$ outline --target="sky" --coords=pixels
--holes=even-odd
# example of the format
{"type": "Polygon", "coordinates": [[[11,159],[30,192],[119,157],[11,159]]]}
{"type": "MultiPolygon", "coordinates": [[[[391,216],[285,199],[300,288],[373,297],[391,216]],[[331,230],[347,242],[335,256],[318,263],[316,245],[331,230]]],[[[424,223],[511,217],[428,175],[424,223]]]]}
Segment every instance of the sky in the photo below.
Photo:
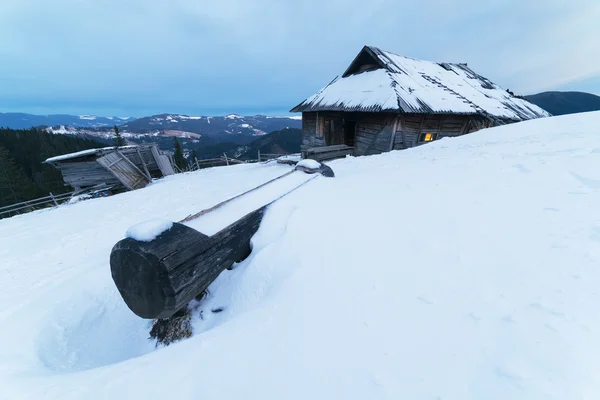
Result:
{"type": "Polygon", "coordinates": [[[577,90],[600,94],[600,0],[487,0],[307,0],[302,1],[270,0],[222,0],[214,1],[180,0],[159,1],[137,0],[1,0],[0,9],[0,112],[63,113],[138,117],[165,112],[193,115],[250,114],[283,114],[341,74],[364,45],[372,45],[406,56],[434,61],[465,62],[476,72],[517,94],[531,94],[548,90],[577,90]]]}

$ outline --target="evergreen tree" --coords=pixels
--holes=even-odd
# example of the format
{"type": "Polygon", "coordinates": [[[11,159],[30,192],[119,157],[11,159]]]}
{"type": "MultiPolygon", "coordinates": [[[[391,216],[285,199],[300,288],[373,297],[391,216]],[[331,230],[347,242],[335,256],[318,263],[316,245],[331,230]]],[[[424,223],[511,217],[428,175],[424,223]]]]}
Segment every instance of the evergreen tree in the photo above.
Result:
{"type": "Polygon", "coordinates": [[[182,171],[184,171],[187,167],[187,163],[183,153],[183,150],[177,138],[178,137],[174,137],[174,161],[177,167],[182,171]]]}
{"type": "Polygon", "coordinates": [[[32,182],[10,156],[9,151],[5,148],[0,146],[0,206],[4,206],[13,204],[28,200],[35,194],[35,188],[32,182]]]}
{"type": "Polygon", "coordinates": [[[115,124],[114,126],[114,145],[118,147],[124,146],[125,145],[125,141],[121,134],[120,133],[118,128],[115,124]]]}
{"type": "Polygon", "coordinates": [[[57,194],[69,192],[73,190],[70,186],[66,185],[59,170],[49,165],[42,163],[49,157],[93,148],[104,147],[104,144],[91,140],[68,135],[52,134],[42,129],[36,129],[14,130],[0,127],[0,207],[46,196],[51,192],[57,194]]]}

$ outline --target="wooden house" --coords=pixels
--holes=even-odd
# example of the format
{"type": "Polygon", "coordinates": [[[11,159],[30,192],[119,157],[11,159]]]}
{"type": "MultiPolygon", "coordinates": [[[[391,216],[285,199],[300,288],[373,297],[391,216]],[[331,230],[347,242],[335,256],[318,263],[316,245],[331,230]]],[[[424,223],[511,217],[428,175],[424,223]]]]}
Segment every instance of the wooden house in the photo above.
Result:
{"type": "Polygon", "coordinates": [[[96,148],[68,154],[61,155],[47,159],[44,163],[51,165],[60,170],[66,183],[70,185],[78,192],[88,189],[109,187],[114,191],[139,189],[146,186],[152,179],[174,174],[172,162],[168,156],[160,153],[156,145],[131,145],[131,146],[96,148]]]}
{"type": "Polygon", "coordinates": [[[409,58],[366,45],[342,75],[337,77],[321,90],[292,109],[291,112],[301,112],[303,137],[301,148],[303,157],[320,160],[347,155],[370,155],[398,149],[405,149],[433,141],[443,137],[464,135],[486,127],[550,116],[548,112],[533,104],[508,92],[470,69],[467,64],[439,63],[409,58]]]}

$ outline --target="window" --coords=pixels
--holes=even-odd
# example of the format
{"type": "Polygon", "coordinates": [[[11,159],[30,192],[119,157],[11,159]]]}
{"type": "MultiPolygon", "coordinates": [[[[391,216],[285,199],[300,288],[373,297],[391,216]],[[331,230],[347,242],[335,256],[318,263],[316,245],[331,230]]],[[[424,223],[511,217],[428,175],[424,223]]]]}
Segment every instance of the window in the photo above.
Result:
{"type": "Polygon", "coordinates": [[[429,142],[437,139],[438,135],[437,133],[422,133],[419,137],[419,142],[429,142]]]}

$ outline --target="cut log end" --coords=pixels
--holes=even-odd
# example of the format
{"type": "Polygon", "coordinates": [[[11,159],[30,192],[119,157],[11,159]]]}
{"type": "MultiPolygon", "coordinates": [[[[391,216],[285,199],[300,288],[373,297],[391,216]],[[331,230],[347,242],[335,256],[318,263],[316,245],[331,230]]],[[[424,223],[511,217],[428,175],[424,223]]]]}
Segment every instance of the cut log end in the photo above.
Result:
{"type": "Polygon", "coordinates": [[[159,259],[151,253],[147,253],[139,243],[132,239],[124,239],[116,244],[110,256],[111,271],[114,282],[127,306],[136,314],[143,318],[153,318],[163,312],[167,303],[167,297],[163,290],[165,283],[161,281],[161,275],[160,271],[162,267],[159,259]]]}
{"type": "Polygon", "coordinates": [[[168,318],[180,309],[183,304],[178,304],[177,293],[181,285],[181,281],[189,278],[172,273],[180,266],[193,261],[194,256],[211,245],[209,237],[183,224],[175,223],[170,229],[162,233],[151,241],[138,241],[131,238],[127,238],[120,241],[113,247],[110,257],[111,274],[114,282],[127,306],[137,315],[145,319],[162,318],[168,318]]]}

